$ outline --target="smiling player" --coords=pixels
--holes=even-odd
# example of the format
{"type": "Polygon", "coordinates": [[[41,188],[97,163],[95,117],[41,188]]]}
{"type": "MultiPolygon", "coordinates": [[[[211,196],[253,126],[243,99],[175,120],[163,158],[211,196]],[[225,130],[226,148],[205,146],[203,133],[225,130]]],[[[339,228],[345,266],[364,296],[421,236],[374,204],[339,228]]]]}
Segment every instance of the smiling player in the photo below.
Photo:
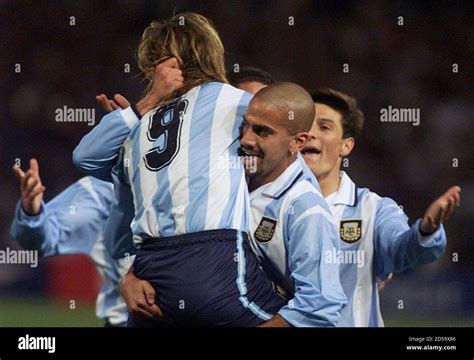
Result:
{"type": "Polygon", "coordinates": [[[339,251],[339,243],[337,227],[328,207],[321,194],[316,180],[299,153],[308,139],[308,131],[314,118],[313,104],[308,93],[298,85],[290,83],[276,83],[258,91],[252,100],[246,113],[241,141],[242,153],[246,162],[256,164],[256,171],[248,171],[254,167],[246,166],[250,196],[251,215],[250,222],[250,237],[253,248],[266,272],[276,283],[289,301],[274,317],[262,326],[330,327],[335,325],[339,319],[341,309],[346,302],[346,298],[340,284],[338,262],[326,258],[326,254],[339,251]]]}
{"type": "Polygon", "coordinates": [[[340,170],[343,157],[348,156],[354,147],[355,139],[362,130],[364,119],[354,98],[332,89],[322,89],[312,93],[316,114],[314,123],[310,132],[311,138],[302,151],[305,160],[317,178],[323,194],[339,224],[342,253],[337,254],[341,265],[341,281],[345,292],[349,299],[349,303],[343,310],[339,326],[356,326],[361,327],[384,326],[380,310],[377,280],[384,280],[390,272],[396,273],[420,265],[434,261],[442,255],[446,246],[446,236],[442,222],[448,218],[460,201],[460,189],[457,185],[451,188],[429,206],[422,219],[418,219],[410,228],[408,218],[400,208],[392,199],[380,196],[365,188],[358,188],[345,172],[340,170]]]}

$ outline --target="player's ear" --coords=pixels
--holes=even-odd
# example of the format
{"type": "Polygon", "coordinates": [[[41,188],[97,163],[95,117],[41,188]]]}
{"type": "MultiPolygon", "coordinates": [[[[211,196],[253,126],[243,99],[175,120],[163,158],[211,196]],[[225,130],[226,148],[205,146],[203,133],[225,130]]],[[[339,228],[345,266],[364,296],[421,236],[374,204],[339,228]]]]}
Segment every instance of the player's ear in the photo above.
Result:
{"type": "Polygon", "coordinates": [[[298,151],[302,150],[309,140],[310,136],[308,132],[298,132],[293,138],[293,140],[290,144],[290,152],[293,153],[300,152],[298,151]]]}
{"type": "Polygon", "coordinates": [[[355,140],[353,137],[349,137],[345,139],[343,139],[343,143],[341,148],[340,155],[342,157],[348,156],[351,152],[355,144],[355,140]]]}

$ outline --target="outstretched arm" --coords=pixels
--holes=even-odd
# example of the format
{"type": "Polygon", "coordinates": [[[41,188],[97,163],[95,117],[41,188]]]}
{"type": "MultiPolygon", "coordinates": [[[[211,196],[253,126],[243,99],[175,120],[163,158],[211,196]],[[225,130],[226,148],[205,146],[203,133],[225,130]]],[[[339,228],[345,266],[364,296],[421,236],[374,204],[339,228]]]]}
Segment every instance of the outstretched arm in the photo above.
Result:
{"type": "Polygon", "coordinates": [[[47,228],[44,224],[45,205],[43,201],[43,195],[45,188],[42,184],[39,172],[39,165],[36,159],[30,159],[30,168],[25,172],[17,165],[13,165],[13,170],[19,182],[20,192],[20,200],[17,205],[14,218],[10,229],[12,237],[19,242],[24,249],[33,250],[41,250],[46,238],[47,228]]]}
{"type": "Polygon", "coordinates": [[[408,218],[392,199],[382,198],[379,202],[377,210],[374,229],[375,249],[375,269],[378,276],[383,279],[391,272],[400,272],[408,268],[428,263],[436,260],[443,254],[447,241],[445,232],[442,223],[449,217],[460,202],[460,188],[456,186],[451,188],[428,207],[423,218],[418,220],[410,228],[408,224],[408,218]]]}
{"type": "Polygon", "coordinates": [[[89,254],[99,234],[103,231],[113,197],[113,190],[110,184],[88,177],[83,178],[70,186],[46,204],[42,200],[42,191],[44,191],[39,174],[39,165],[33,158],[30,162],[30,169],[25,172],[15,165],[14,170],[20,182],[21,199],[18,203],[10,230],[12,237],[19,242],[23,248],[31,250],[39,250],[43,256],[79,253],[89,254]]]}
{"type": "Polygon", "coordinates": [[[420,229],[423,233],[427,234],[431,234],[435,232],[445,220],[447,220],[453,212],[455,208],[460,206],[460,196],[461,188],[458,186],[453,186],[431,204],[426,211],[420,225],[420,229]]]}

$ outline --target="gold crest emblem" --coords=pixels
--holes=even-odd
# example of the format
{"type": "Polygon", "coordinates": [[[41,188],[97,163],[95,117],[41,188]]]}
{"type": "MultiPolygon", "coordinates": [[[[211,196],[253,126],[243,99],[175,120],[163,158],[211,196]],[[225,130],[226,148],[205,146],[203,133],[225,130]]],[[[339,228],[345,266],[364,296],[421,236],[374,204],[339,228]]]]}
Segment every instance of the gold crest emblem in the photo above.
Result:
{"type": "Polygon", "coordinates": [[[254,234],[255,238],[258,242],[267,242],[271,240],[275,232],[276,220],[274,220],[269,218],[263,217],[254,234]]]}
{"type": "Polygon", "coordinates": [[[340,239],[348,243],[353,243],[361,239],[362,231],[362,220],[345,220],[340,222],[340,239]]]}

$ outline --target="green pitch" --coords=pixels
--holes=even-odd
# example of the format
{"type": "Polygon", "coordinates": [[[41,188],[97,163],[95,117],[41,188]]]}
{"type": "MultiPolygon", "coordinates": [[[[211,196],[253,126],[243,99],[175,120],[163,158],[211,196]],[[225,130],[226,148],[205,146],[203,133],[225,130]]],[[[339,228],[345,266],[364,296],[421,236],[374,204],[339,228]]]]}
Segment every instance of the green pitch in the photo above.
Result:
{"type": "MultiPolygon", "coordinates": [[[[76,302],[76,309],[69,309],[69,301],[57,301],[53,302],[45,299],[40,300],[28,298],[30,299],[16,299],[12,300],[0,299],[0,327],[102,327],[105,323],[95,317],[95,305],[76,302]]],[[[411,317],[390,316],[386,315],[384,319],[386,327],[474,327],[474,316],[456,317],[441,317],[429,319],[424,317],[410,316],[411,317]]]]}
{"type": "Polygon", "coordinates": [[[70,305],[68,301],[57,301],[53,302],[48,300],[24,299],[21,298],[12,300],[0,299],[0,326],[5,327],[100,327],[104,325],[104,322],[96,318],[95,313],[95,304],[85,304],[78,301],[75,305],[75,309],[70,309],[70,305]]]}
{"type": "Polygon", "coordinates": [[[455,317],[441,316],[422,317],[420,316],[409,316],[404,317],[396,316],[383,316],[383,312],[382,314],[386,327],[474,327],[474,317],[472,314],[468,316],[462,316],[460,315],[455,317]]]}

